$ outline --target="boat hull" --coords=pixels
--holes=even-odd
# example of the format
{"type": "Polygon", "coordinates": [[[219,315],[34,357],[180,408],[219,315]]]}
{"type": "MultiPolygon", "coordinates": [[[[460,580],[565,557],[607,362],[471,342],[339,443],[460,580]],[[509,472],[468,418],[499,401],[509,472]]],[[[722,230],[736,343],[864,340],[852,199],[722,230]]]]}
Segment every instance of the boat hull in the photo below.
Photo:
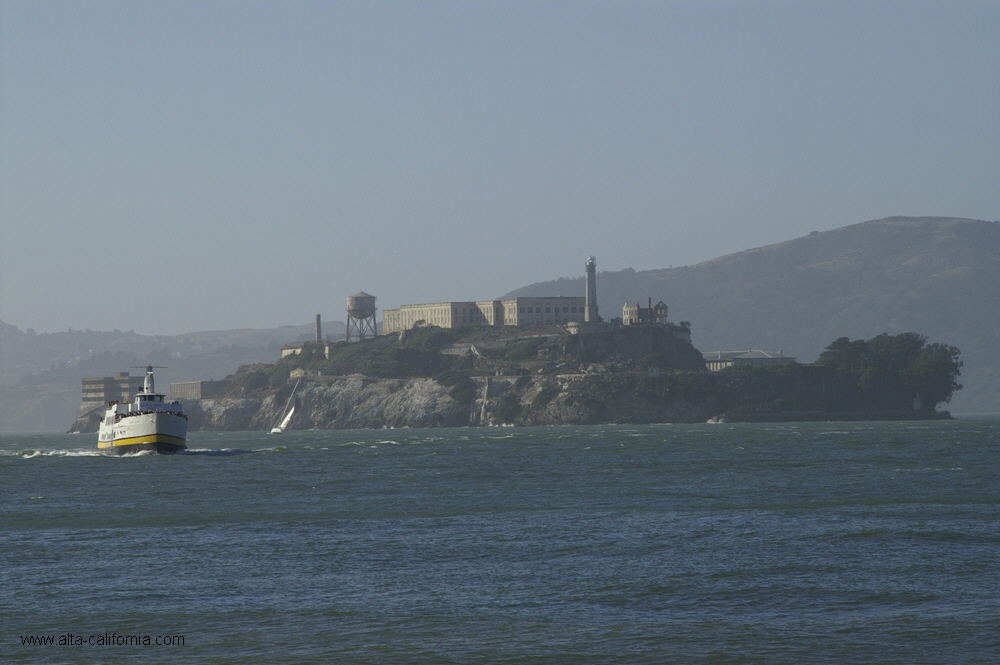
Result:
{"type": "Polygon", "coordinates": [[[98,449],[105,454],[114,455],[123,455],[149,451],[157,453],[175,453],[186,449],[186,440],[187,420],[182,415],[166,412],[157,412],[132,415],[122,418],[111,427],[103,428],[98,443],[98,449]]]}
{"type": "Polygon", "coordinates": [[[135,454],[143,452],[151,452],[159,454],[172,454],[186,450],[186,444],[167,441],[151,441],[153,442],[115,444],[108,448],[100,449],[105,455],[124,455],[135,454]]]}

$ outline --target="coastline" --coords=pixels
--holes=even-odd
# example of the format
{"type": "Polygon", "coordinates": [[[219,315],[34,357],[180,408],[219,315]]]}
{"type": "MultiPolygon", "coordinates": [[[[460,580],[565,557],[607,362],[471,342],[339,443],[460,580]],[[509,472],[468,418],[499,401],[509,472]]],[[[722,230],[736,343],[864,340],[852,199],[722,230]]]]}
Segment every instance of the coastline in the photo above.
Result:
{"type": "Polygon", "coordinates": [[[781,412],[738,414],[727,414],[721,418],[723,422],[734,423],[799,422],[831,422],[886,421],[920,421],[955,420],[949,411],[925,412],[921,411],[837,412],[805,411],[781,412]]]}

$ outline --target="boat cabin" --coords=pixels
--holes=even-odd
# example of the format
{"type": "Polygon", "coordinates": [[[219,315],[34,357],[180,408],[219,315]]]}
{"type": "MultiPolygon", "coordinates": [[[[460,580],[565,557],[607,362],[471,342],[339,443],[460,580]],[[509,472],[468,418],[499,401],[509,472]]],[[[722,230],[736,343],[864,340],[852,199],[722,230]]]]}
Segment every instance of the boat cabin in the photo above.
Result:
{"type": "Polygon", "coordinates": [[[163,412],[183,415],[181,404],[177,401],[166,402],[164,395],[156,393],[152,366],[147,366],[143,390],[135,395],[131,402],[110,402],[105,417],[105,424],[110,425],[124,417],[148,413],[163,412]]]}

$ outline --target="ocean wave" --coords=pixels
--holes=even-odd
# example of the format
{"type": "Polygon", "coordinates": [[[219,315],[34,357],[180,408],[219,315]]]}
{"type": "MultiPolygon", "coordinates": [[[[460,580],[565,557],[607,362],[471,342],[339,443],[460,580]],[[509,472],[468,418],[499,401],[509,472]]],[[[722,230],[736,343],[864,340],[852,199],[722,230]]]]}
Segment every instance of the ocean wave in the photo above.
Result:
{"type": "Polygon", "coordinates": [[[25,449],[17,451],[0,451],[0,456],[19,457],[23,459],[30,459],[50,457],[85,457],[102,456],[101,452],[95,449],[75,449],[67,450],[63,449],[51,450],[25,449]]]}
{"type": "Polygon", "coordinates": [[[277,447],[258,450],[254,450],[231,448],[214,449],[210,448],[191,448],[173,453],[177,455],[188,456],[200,455],[201,456],[231,456],[284,449],[284,447],[277,447]]]}

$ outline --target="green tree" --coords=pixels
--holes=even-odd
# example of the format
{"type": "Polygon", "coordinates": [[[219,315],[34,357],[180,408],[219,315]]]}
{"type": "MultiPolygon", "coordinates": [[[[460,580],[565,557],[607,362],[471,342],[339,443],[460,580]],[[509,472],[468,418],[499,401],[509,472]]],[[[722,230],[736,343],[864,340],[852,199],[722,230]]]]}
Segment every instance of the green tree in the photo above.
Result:
{"type": "Polygon", "coordinates": [[[923,348],[914,360],[903,373],[903,379],[907,387],[921,399],[922,409],[931,410],[939,403],[950,401],[952,394],[963,387],[958,381],[963,362],[959,359],[960,351],[955,347],[935,342],[923,348]]]}
{"type": "Polygon", "coordinates": [[[839,338],[829,345],[815,364],[832,368],[836,371],[841,409],[853,402],[864,409],[910,409],[914,397],[919,397],[923,410],[933,410],[939,403],[949,401],[954,392],[962,387],[957,381],[963,363],[959,359],[960,351],[955,347],[938,343],[927,345],[927,337],[911,332],[896,335],[882,334],[867,341],[839,338]],[[848,394],[853,387],[855,395],[852,400],[848,394]]]}

